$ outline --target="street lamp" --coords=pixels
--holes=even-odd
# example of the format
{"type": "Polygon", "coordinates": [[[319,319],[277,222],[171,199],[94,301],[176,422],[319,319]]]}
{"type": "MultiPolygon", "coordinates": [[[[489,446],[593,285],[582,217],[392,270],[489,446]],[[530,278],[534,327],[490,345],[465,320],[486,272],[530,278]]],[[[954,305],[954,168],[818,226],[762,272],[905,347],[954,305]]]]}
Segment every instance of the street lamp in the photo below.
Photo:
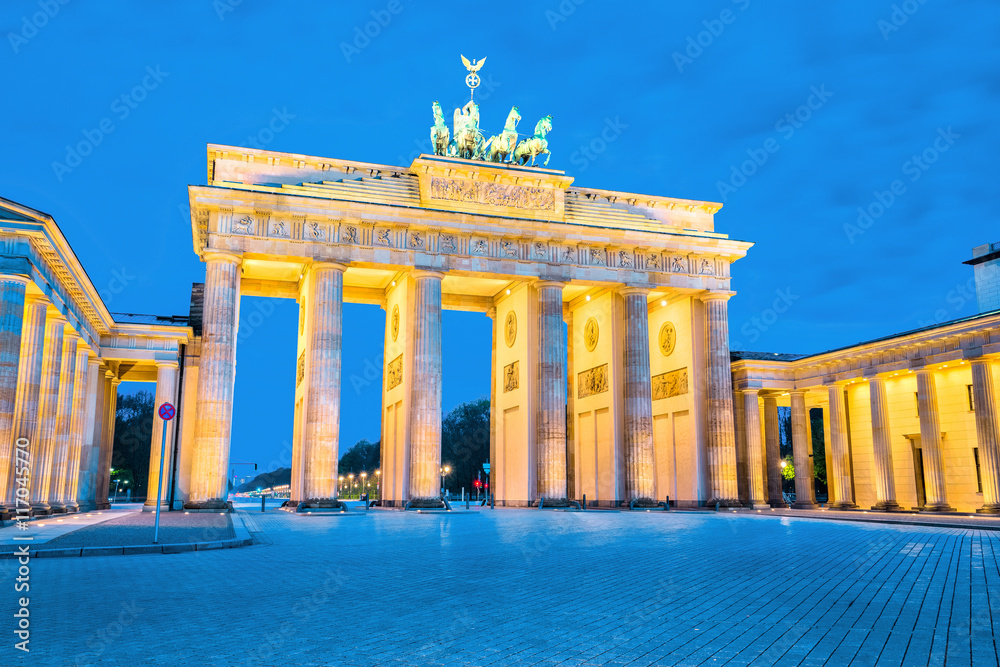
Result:
{"type": "Polygon", "coordinates": [[[338,477],[339,484],[338,489],[338,496],[339,498],[339,493],[343,486],[344,478],[343,474],[338,477]]]}
{"type": "MultiPolygon", "coordinates": [[[[127,487],[127,486],[129,482],[128,481],[124,481],[126,482],[123,482],[123,486],[127,487]]],[[[127,493],[127,488],[126,491],[127,493]]]]}
{"type": "Polygon", "coordinates": [[[442,495],[444,494],[445,488],[445,478],[451,472],[450,466],[445,465],[441,469],[441,479],[442,495]]]}
{"type": "Polygon", "coordinates": [[[376,469],[375,473],[377,477],[377,494],[380,500],[381,497],[380,492],[380,485],[381,471],[380,469],[376,469]]]}
{"type": "Polygon", "coordinates": [[[121,481],[120,479],[116,479],[116,488],[114,496],[114,502],[117,502],[117,497],[121,481]]]}
{"type": "Polygon", "coordinates": [[[349,473],[348,477],[349,481],[349,488],[350,486],[352,490],[353,489],[354,483],[353,485],[354,475],[353,473],[349,473]]]}

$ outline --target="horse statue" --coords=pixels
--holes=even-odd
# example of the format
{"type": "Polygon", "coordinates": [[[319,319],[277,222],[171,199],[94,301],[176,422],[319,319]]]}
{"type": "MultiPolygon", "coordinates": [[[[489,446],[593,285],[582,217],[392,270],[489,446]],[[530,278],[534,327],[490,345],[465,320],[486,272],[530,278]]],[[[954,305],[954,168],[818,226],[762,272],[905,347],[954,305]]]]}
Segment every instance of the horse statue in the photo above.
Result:
{"type": "Polygon", "coordinates": [[[485,141],[482,133],[479,129],[479,106],[470,100],[463,108],[454,110],[454,125],[453,140],[449,151],[451,155],[467,159],[481,159],[485,148],[485,141]]]}
{"type": "Polygon", "coordinates": [[[513,161],[523,166],[527,163],[530,157],[531,166],[534,166],[535,158],[542,154],[546,154],[546,158],[543,166],[547,166],[551,155],[547,146],[546,134],[552,130],[551,116],[549,115],[541,119],[535,126],[534,136],[523,140],[517,146],[514,151],[513,161]]]}
{"type": "Polygon", "coordinates": [[[449,129],[445,123],[443,113],[439,102],[435,101],[432,106],[434,118],[434,125],[430,130],[430,136],[434,155],[445,156],[447,153],[450,140],[450,134],[449,129]]]}
{"type": "Polygon", "coordinates": [[[494,162],[507,162],[511,157],[517,144],[517,136],[516,127],[521,118],[519,111],[517,106],[513,106],[507,118],[503,132],[498,136],[494,135],[486,144],[488,148],[484,159],[494,162]]]}

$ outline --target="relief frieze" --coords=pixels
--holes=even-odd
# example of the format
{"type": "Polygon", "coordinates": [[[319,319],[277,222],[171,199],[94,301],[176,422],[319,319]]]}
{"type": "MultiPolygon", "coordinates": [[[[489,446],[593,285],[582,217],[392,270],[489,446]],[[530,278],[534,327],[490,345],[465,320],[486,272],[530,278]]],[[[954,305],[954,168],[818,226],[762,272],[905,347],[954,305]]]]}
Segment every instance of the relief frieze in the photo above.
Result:
{"type": "Polygon", "coordinates": [[[535,210],[554,211],[556,205],[554,192],[547,189],[478,181],[432,177],[430,185],[430,198],[435,199],[496,206],[535,210]]]}
{"type": "Polygon", "coordinates": [[[578,398],[585,398],[597,394],[602,393],[608,390],[608,365],[604,364],[593,368],[589,369],[578,374],[578,398]]]}
{"type": "Polygon", "coordinates": [[[688,393],[688,378],[687,367],[673,371],[653,376],[652,381],[652,399],[655,400],[679,396],[688,393]]]}

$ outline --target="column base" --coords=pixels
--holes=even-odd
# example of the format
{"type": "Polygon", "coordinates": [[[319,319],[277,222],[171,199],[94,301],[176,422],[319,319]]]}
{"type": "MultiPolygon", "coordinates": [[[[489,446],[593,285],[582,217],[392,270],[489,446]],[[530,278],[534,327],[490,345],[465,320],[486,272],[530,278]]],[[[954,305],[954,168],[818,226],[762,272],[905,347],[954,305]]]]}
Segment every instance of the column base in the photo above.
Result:
{"type": "Polygon", "coordinates": [[[54,503],[49,503],[51,514],[63,514],[68,513],[67,506],[61,503],[53,502],[54,503]]]}
{"type": "Polygon", "coordinates": [[[877,503],[874,507],[872,505],[871,509],[876,511],[897,512],[904,511],[906,510],[894,501],[885,501],[877,503]]]}
{"type": "Polygon", "coordinates": [[[858,505],[854,503],[841,501],[834,503],[828,505],[828,509],[837,510],[849,510],[858,509],[858,505]]]}
{"type": "Polygon", "coordinates": [[[988,514],[1000,514],[1000,505],[985,505],[982,507],[977,509],[975,513],[988,514]]]}
{"type": "Polygon", "coordinates": [[[107,510],[111,509],[111,503],[107,501],[98,501],[96,505],[96,510],[107,510]]]}
{"type": "Polygon", "coordinates": [[[767,501],[770,508],[787,508],[788,506],[786,502],[782,499],[771,499],[767,501]]]}
{"type": "Polygon", "coordinates": [[[925,512],[956,512],[955,508],[951,507],[946,503],[941,503],[937,504],[926,504],[924,507],[920,508],[920,511],[925,512]]]}
{"type": "Polygon", "coordinates": [[[744,506],[738,499],[732,498],[724,499],[720,498],[718,499],[712,499],[705,502],[705,507],[714,508],[718,504],[719,509],[726,508],[743,508],[744,506]]]}
{"type": "Polygon", "coordinates": [[[31,516],[47,516],[52,514],[52,510],[48,503],[41,502],[43,503],[35,503],[31,504],[31,508],[30,513],[31,516]]]}
{"type": "Polygon", "coordinates": [[[405,504],[405,509],[446,509],[447,507],[443,499],[435,497],[433,498],[416,498],[412,499],[405,504]]]}
{"type": "Polygon", "coordinates": [[[220,499],[210,499],[199,501],[189,501],[184,504],[184,509],[189,510],[203,510],[226,511],[230,511],[232,508],[226,500],[220,499]]]}
{"type": "Polygon", "coordinates": [[[772,506],[766,503],[761,503],[749,502],[743,507],[753,510],[759,510],[770,509],[772,506]]]}
{"type": "Polygon", "coordinates": [[[310,499],[296,503],[295,506],[297,512],[331,511],[344,512],[348,511],[348,506],[343,502],[338,499],[332,498],[322,498],[318,499],[310,499]]]}
{"type": "MultiPolygon", "coordinates": [[[[142,512],[155,512],[157,506],[154,504],[148,505],[144,504],[142,508],[142,512]]],[[[160,504],[160,508],[161,512],[170,511],[169,503],[164,502],[160,504]]]]}
{"type": "Polygon", "coordinates": [[[813,501],[798,501],[798,500],[791,504],[791,509],[804,510],[814,510],[819,509],[819,505],[813,501]]]}
{"type": "Polygon", "coordinates": [[[96,502],[89,501],[85,501],[78,504],[78,512],[89,512],[98,509],[96,502]]]}

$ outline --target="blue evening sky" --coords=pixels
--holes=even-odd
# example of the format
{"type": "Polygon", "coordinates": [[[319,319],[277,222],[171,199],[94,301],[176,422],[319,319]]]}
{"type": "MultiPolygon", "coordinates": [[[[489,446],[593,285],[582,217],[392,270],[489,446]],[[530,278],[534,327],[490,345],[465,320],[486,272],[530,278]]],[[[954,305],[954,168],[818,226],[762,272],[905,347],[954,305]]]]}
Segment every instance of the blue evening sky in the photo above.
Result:
{"type": "MultiPolygon", "coordinates": [[[[962,265],[976,245],[1000,240],[996,157],[999,153],[1000,7],[986,0],[816,3],[725,0],[662,3],[590,0],[420,3],[408,0],[345,3],[209,0],[160,2],[6,1],[0,11],[0,58],[5,92],[0,195],[53,214],[112,311],[186,315],[191,284],[205,275],[192,249],[186,186],[206,182],[206,143],[250,144],[281,151],[402,165],[426,148],[432,100],[440,100],[447,113],[468,98],[459,54],[487,59],[480,91],[484,129],[499,130],[511,105],[519,105],[525,131],[546,113],[553,116],[551,167],[568,171],[578,185],[724,202],[716,230],[757,243],[734,268],[729,328],[734,349],[793,352],[819,351],[976,312],[969,267],[962,265]],[[85,156],[67,155],[83,141],[85,156]]],[[[295,304],[245,298],[242,317],[259,312],[239,342],[232,458],[271,467],[288,460],[295,367],[295,304]]],[[[382,313],[376,306],[345,306],[341,449],[379,434],[382,313]]],[[[445,312],[444,409],[489,393],[490,323],[484,315],[445,312]]]]}

